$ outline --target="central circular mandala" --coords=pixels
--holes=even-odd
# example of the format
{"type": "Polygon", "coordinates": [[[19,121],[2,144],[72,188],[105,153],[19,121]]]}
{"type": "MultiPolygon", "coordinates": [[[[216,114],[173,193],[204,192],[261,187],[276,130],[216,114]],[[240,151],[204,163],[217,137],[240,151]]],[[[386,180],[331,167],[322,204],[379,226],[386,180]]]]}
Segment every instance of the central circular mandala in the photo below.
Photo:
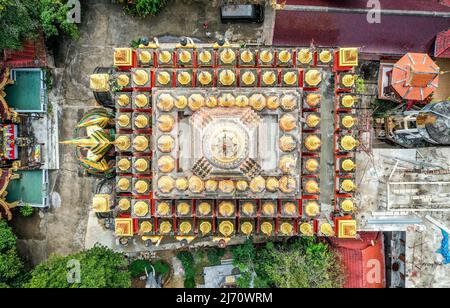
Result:
{"type": "Polygon", "coordinates": [[[205,133],[203,137],[203,151],[206,159],[212,164],[221,168],[228,169],[233,169],[239,166],[248,156],[248,145],[249,135],[245,128],[240,124],[236,122],[228,120],[222,120],[218,121],[214,121],[204,128],[205,133]]]}

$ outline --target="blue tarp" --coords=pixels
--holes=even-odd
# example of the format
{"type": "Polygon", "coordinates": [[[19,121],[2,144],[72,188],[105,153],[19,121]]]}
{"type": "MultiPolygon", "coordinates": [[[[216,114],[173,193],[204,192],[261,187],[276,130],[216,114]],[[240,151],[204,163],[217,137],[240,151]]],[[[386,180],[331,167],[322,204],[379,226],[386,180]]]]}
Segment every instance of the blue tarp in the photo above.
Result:
{"type": "Polygon", "coordinates": [[[441,248],[436,252],[439,253],[443,256],[444,259],[443,262],[445,264],[450,264],[450,260],[449,241],[449,234],[443,230],[441,228],[441,230],[443,237],[441,248]]]}

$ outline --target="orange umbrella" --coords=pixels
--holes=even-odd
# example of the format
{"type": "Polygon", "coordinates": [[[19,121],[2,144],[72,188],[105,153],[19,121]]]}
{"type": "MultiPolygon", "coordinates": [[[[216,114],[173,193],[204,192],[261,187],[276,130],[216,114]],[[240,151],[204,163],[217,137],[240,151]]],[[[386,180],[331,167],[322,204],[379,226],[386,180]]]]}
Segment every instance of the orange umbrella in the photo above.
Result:
{"type": "Polygon", "coordinates": [[[409,100],[417,100],[422,101],[432,94],[438,86],[439,80],[440,69],[427,54],[417,53],[408,53],[400,59],[394,66],[392,73],[392,86],[397,93],[404,99],[409,100]]]}

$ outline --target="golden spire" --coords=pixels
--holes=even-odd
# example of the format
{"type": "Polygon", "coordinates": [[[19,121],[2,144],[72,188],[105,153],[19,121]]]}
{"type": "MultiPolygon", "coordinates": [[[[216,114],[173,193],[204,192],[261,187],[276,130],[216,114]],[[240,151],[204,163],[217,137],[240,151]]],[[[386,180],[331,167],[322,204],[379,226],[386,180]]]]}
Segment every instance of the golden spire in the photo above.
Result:
{"type": "Polygon", "coordinates": [[[355,183],[352,181],[354,180],[346,179],[342,182],[341,186],[342,188],[345,192],[351,192],[355,190],[357,188],[355,183]]]}
{"type": "Polygon", "coordinates": [[[205,216],[210,214],[211,212],[211,207],[210,203],[206,202],[201,202],[198,207],[198,210],[201,215],[205,216]]]}
{"type": "Polygon", "coordinates": [[[121,114],[118,118],[117,122],[119,125],[119,126],[123,127],[127,127],[130,123],[130,119],[129,115],[125,114],[121,114]]]}
{"type": "Polygon", "coordinates": [[[125,171],[129,169],[131,167],[131,163],[130,163],[129,159],[125,158],[121,158],[123,159],[120,159],[117,166],[118,166],[118,167],[121,171],[125,171]]]}
{"type": "Polygon", "coordinates": [[[342,118],[342,124],[345,128],[350,129],[356,124],[356,118],[352,116],[348,115],[342,118]]]}
{"type": "Polygon", "coordinates": [[[342,148],[347,151],[351,151],[356,148],[359,144],[359,143],[354,137],[350,135],[346,135],[341,139],[341,143],[340,143],[342,148]]]}
{"type": "Polygon", "coordinates": [[[299,62],[303,64],[309,64],[312,60],[312,53],[310,49],[308,49],[304,48],[304,49],[299,50],[298,55],[297,57],[299,62]]]}
{"type": "Polygon", "coordinates": [[[311,128],[314,128],[318,126],[321,120],[320,117],[315,114],[311,114],[307,116],[306,121],[307,126],[311,128]]]}
{"type": "Polygon", "coordinates": [[[185,63],[185,64],[190,62],[192,58],[191,55],[191,53],[186,50],[185,51],[184,49],[179,52],[179,58],[180,62],[185,63]]]}
{"type": "Polygon", "coordinates": [[[220,83],[223,85],[228,86],[232,85],[235,81],[235,73],[231,70],[227,69],[220,72],[219,77],[220,83]]]}
{"type": "Polygon", "coordinates": [[[318,182],[315,180],[308,180],[305,185],[305,189],[307,193],[311,194],[315,194],[320,192],[320,190],[318,182]]]}
{"type": "Polygon", "coordinates": [[[135,137],[133,141],[133,146],[136,151],[141,152],[142,152],[148,149],[149,143],[147,138],[143,136],[139,135],[135,137]]]}
{"type": "Polygon", "coordinates": [[[262,78],[264,84],[267,85],[272,85],[277,81],[277,77],[273,71],[267,71],[263,73],[262,78]]]}
{"type": "Polygon", "coordinates": [[[176,179],[175,184],[176,188],[180,191],[184,191],[188,189],[188,181],[185,177],[181,177],[176,179]]]}
{"type": "Polygon", "coordinates": [[[319,55],[319,59],[321,62],[326,64],[327,63],[331,62],[332,58],[332,55],[330,51],[328,50],[322,50],[319,55]]]}
{"type": "Polygon", "coordinates": [[[241,81],[246,85],[252,85],[255,81],[256,79],[255,74],[250,71],[247,71],[242,74],[241,81]]]}
{"type": "Polygon", "coordinates": [[[346,95],[342,97],[342,104],[345,108],[349,108],[353,107],[355,102],[355,98],[351,95],[346,95]]]}
{"type": "Polygon", "coordinates": [[[330,223],[322,223],[320,227],[320,232],[326,236],[333,236],[334,234],[333,228],[332,227],[330,223]]]}
{"type": "Polygon", "coordinates": [[[306,73],[305,78],[306,83],[310,86],[318,86],[322,80],[322,76],[319,70],[311,69],[313,70],[310,70],[306,73]]]}
{"type": "Polygon", "coordinates": [[[190,83],[191,81],[191,76],[188,72],[184,71],[183,71],[179,73],[178,78],[178,82],[182,85],[186,85],[190,83]]]}
{"type": "Polygon", "coordinates": [[[222,201],[219,205],[219,211],[220,215],[224,217],[228,217],[234,214],[234,204],[229,201],[222,201]]]}
{"type": "Polygon", "coordinates": [[[182,95],[181,95],[176,98],[175,105],[178,109],[182,109],[186,108],[188,104],[188,100],[186,96],[182,95]]]}
{"type": "Polygon", "coordinates": [[[135,189],[137,193],[142,194],[146,193],[148,190],[148,183],[146,181],[142,180],[138,180],[135,184],[135,189]]]}
{"type": "Polygon", "coordinates": [[[142,201],[139,201],[134,204],[134,212],[136,216],[142,217],[146,216],[149,212],[149,205],[146,203],[142,201]]]}
{"type": "Polygon", "coordinates": [[[272,224],[269,222],[263,222],[260,227],[261,232],[267,236],[270,236],[272,234],[273,228],[272,224]]]}
{"type": "Polygon", "coordinates": [[[229,48],[225,48],[220,54],[220,58],[223,63],[227,64],[231,64],[236,58],[235,52],[233,51],[229,48]]]}
{"type": "Polygon", "coordinates": [[[136,85],[141,86],[145,85],[149,80],[149,74],[144,70],[138,69],[140,70],[136,70],[133,74],[133,80],[136,85]]]}
{"type": "Polygon", "coordinates": [[[283,131],[288,132],[294,130],[296,127],[297,129],[297,122],[295,118],[292,114],[284,114],[281,118],[279,123],[280,127],[283,131]]]}
{"type": "Polygon", "coordinates": [[[172,230],[172,226],[170,222],[168,221],[164,221],[160,223],[159,230],[162,235],[164,235],[169,234],[172,230]]]}
{"type": "Polygon", "coordinates": [[[164,71],[161,71],[157,73],[157,77],[158,83],[162,85],[166,85],[170,82],[171,78],[171,76],[168,72],[164,71]]]}
{"type": "Polygon", "coordinates": [[[142,108],[146,107],[148,105],[149,101],[147,96],[143,94],[138,94],[140,95],[136,95],[135,99],[135,103],[137,107],[142,108]]]}
{"type": "Polygon", "coordinates": [[[187,234],[192,231],[192,226],[190,222],[185,221],[181,223],[179,227],[179,230],[181,234],[187,234]]]}
{"type": "Polygon", "coordinates": [[[319,166],[319,164],[318,160],[314,158],[311,158],[306,161],[305,166],[306,170],[310,172],[316,172],[318,170],[319,166]]]}
{"type": "Polygon", "coordinates": [[[316,135],[310,135],[305,139],[304,143],[305,147],[310,151],[315,151],[319,149],[321,145],[321,141],[319,137],[316,135]]]}
{"type": "Polygon", "coordinates": [[[147,160],[143,159],[144,158],[140,158],[136,160],[134,166],[138,172],[143,172],[147,170],[149,166],[147,160]]]}
{"type": "Polygon", "coordinates": [[[267,64],[273,60],[273,53],[271,51],[267,50],[263,50],[259,55],[262,62],[267,64]]]}
{"type": "Polygon", "coordinates": [[[211,232],[212,228],[212,227],[211,223],[207,221],[204,221],[200,223],[199,229],[201,233],[203,236],[211,232]]]}
{"type": "Polygon", "coordinates": [[[169,63],[172,59],[172,53],[166,50],[164,50],[159,53],[159,61],[164,64],[165,64],[169,63]]]}
{"type": "Polygon", "coordinates": [[[139,59],[141,63],[146,64],[150,63],[150,62],[152,59],[152,53],[150,51],[144,50],[146,51],[141,51],[139,55],[139,59]]]}
{"type": "Polygon", "coordinates": [[[318,203],[315,201],[310,201],[306,203],[305,209],[306,215],[310,217],[314,217],[318,215],[320,213],[320,209],[318,203]]]}
{"type": "Polygon", "coordinates": [[[198,81],[199,81],[201,85],[205,86],[210,84],[212,81],[212,76],[210,72],[206,71],[202,71],[198,76],[198,81]]]}
{"type": "Polygon", "coordinates": [[[223,236],[227,237],[231,236],[234,230],[234,225],[229,221],[222,221],[219,225],[219,231],[223,236]]]}
{"type": "Polygon", "coordinates": [[[280,232],[284,235],[291,235],[293,231],[293,225],[287,222],[283,222],[280,226],[280,232]]]}
{"type": "Polygon", "coordinates": [[[206,50],[202,50],[199,54],[199,59],[201,63],[205,64],[210,62],[212,58],[210,51],[206,50]]]}
{"type": "Polygon", "coordinates": [[[352,200],[348,199],[347,199],[343,201],[342,201],[341,205],[341,209],[346,212],[353,212],[354,208],[354,204],[352,200]]]}
{"type": "Polygon", "coordinates": [[[241,61],[247,64],[253,61],[254,58],[253,53],[248,50],[244,50],[240,55],[241,61]]]}
{"type": "Polygon", "coordinates": [[[252,233],[253,229],[253,225],[252,223],[247,221],[247,222],[242,223],[241,227],[241,231],[246,235],[250,235],[252,233]]]}
{"type": "Polygon", "coordinates": [[[350,74],[347,74],[343,76],[341,81],[344,86],[349,88],[353,86],[355,83],[355,76],[350,74]]]}
{"type": "Polygon", "coordinates": [[[294,85],[297,81],[297,74],[294,72],[290,71],[285,74],[283,78],[285,84],[290,85],[294,85]]]}
{"type": "Polygon", "coordinates": [[[313,235],[313,230],[312,226],[308,223],[305,222],[300,225],[300,232],[304,235],[310,236],[313,235]]]}
{"type": "Polygon", "coordinates": [[[137,128],[142,129],[148,126],[149,122],[147,117],[145,115],[141,114],[135,118],[135,122],[134,123],[137,128]]]}
{"type": "Polygon", "coordinates": [[[193,94],[189,97],[188,102],[189,107],[192,111],[196,111],[203,107],[205,99],[204,98],[201,94],[193,94]]]}
{"type": "Polygon", "coordinates": [[[349,172],[354,170],[356,166],[353,160],[351,159],[345,159],[342,163],[342,169],[345,171],[349,172]]]}

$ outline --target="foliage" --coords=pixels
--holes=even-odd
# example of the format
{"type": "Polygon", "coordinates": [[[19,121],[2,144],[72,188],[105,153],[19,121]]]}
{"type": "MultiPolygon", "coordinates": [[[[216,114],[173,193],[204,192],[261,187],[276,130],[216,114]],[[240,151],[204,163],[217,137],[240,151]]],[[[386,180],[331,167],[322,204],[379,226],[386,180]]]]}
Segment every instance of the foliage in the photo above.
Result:
{"type": "Polygon", "coordinates": [[[210,267],[211,266],[217,265],[221,264],[221,259],[225,254],[225,249],[215,248],[217,247],[212,247],[207,250],[207,255],[210,267]]]}
{"type": "Polygon", "coordinates": [[[22,274],[23,268],[23,264],[17,253],[16,244],[17,240],[16,237],[9,226],[7,224],[5,220],[0,220],[0,284],[11,286],[18,284],[14,281],[22,274]]]}
{"type": "Polygon", "coordinates": [[[124,5],[124,9],[127,14],[144,18],[150,15],[157,15],[166,4],[168,0],[136,0],[131,3],[126,0],[119,0],[119,3],[122,3],[124,5]]]}
{"type": "Polygon", "coordinates": [[[355,84],[356,92],[360,94],[366,93],[365,92],[366,88],[364,79],[363,79],[359,77],[356,80],[355,84]]]}
{"type": "Polygon", "coordinates": [[[79,37],[78,27],[75,23],[68,21],[67,14],[69,10],[68,6],[60,0],[39,0],[39,11],[40,23],[43,31],[46,37],[49,38],[54,36],[58,36],[62,34],[68,35],[71,38],[75,39],[79,37]]]}
{"type": "Polygon", "coordinates": [[[103,246],[98,245],[90,249],[76,254],[65,256],[51,256],[48,261],[37,266],[31,273],[31,280],[26,286],[30,288],[129,288],[131,285],[131,276],[127,268],[128,263],[123,254],[115,252],[103,246]],[[80,283],[69,283],[67,278],[69,271],[75,268],[68,262],[74,260],[78,261],[80,265],[80,283]]]}
{"type": "Polygon", "coordinates": [[[184,287],[187,288],[195,288],[196,285],[195,280],[195,275],[196,273],[194,259],[193,255],[188,251],[182,251],[177,254],[177,257],[180,261],[181,262],[184,269],[185,274],[184,287]]]}
{"type": "Polygon", "coordinates": [[[34,209],[30,204],[26,204],[20,208],[20,214],[24,217],[29,217],[33,215],[34,213],[34,209]]]}
{"type": "Polygon", "coordinates": [[[160,275],[163,276],[169,273],[170,268],[169,265],[161,261],[157,261],[153,264],[146,260],[136,260],[131,263],[131,264],[129,268],[132,278],[137,278],[145,274],[145,268],[147,268],[147,272],[151,272],[152,271],[151,266],[153,266],[155,273],[160,275]]]}

